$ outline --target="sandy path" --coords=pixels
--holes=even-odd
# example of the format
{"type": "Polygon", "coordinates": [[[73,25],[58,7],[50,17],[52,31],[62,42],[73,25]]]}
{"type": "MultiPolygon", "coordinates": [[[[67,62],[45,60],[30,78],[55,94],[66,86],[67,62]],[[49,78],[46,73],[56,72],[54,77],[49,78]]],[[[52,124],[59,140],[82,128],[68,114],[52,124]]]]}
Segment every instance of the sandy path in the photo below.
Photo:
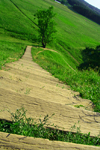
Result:
{"type": "MultiPolygon", "coordinates": [[[[80,95],[78,93],[70,90],[68,86],[61,83],[58,79],[54,78],[51,74],[44,70],[38,65],[32,61],[31,52],[31,48],[32,47],[28,46],[24,55],[19,61],[8,64],[6,64],[6,67],[2,70],[0,72],[0,110],[5,110],[1,112],[0,113],[0,118],[5,119],[11,120],[10,115],[7,110],[9,110],[12,112],[16,112],[14,111],[22,106],[24,106],[26,110],[27,108],[27,116],[30,117],[37,118],[41,117],[42,118],[48,114],[49,115],[55,114],[49,121],[49,123],[57,125],[60,129],[62,129],[66,131],[70,131],[71,126],[73,126],[76,122],[76,127],[80,127],[81,131],[81,132],[86,133],[91,132],[91,135],[95,136],[99,134],[100,122],[100,114],[98,113],[92,112],[92,104],[90,100],[81,99],[78,95],[80,95]],[[85,106],[81,108],[77,108],[73,106],[75,105],[81,105],[85,106]]],[[[52,149],[59,149],[53,145],[57,146],[57,142],[52,142],[48,141],[47,143],[51,142],[50,143],[52,147],[52,149]]],[[[2,142],[6,139],[5,133],[2,133],[3,139],[0,137],[1,142],[0,140],[1,145],[0,146],[2,146],[2,142]]],[[[68,145],[64,143],[65,147],[60,148],[62,149],[67,149],[65,148],[69,146],[68,145]]],[[[41,149],[46,149],[43,145],[41,149]]],[[[6,145],[4,146],[9,145],[9,141],[8,144],[3,144],[6,145]]],[[[64,146],[63,145],[60,141],[60,145],[64,146]]],[[[30,144],[28,142],[29,146],[30,148],[30,144]]],[[[38,148],[37,146],[36,150],[40,148],[38,148]]],[[[46,140],[42,140],[42,142],[44,141],[46,140]]],[[[14,148],[18,148],[17,146],[14,148]]],[[[20,149],[22,149],[21,146],[20,149]]],[[[41,139],[40,142],[41,144],[41,139]]],[[[13,141],[12,144],[13,146],[13,141]]],[[[26,143],[22,144],[23,145],[26,143]]],[[[73,146],[74,148],[74,143],[73,146]]],[[[87,147],[83,148],[84,149],[87,147]]]]}

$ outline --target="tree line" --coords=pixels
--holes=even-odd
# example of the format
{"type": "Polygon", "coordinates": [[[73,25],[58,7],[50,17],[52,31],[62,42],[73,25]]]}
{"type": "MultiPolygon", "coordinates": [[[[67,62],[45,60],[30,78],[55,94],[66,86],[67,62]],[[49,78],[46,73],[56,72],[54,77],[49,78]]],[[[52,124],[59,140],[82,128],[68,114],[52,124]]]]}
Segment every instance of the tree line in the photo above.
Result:
{"type": "Polygon", "coordinates": [[[100,74],[100,45],[95,48],[92,48],[86,47],[86,49],[82,51],[83,63],[79,65],[81,66],[78,67],[79,70],[85,70],[86,68],[86,70],[91,68],[92,69],[99,72],[100,74]]]}
{"type": "Polygon", "coordinates": [[[95,22],[99,24],[100,24],[100,10],[89,4],[83,0],[57,0],[60,2],[65,5],[69,6],[70,5],[69,9],[70,8],[73,9],[73,10],[82,15],[88,18],[89,19],[90,19],[95,22]]]}

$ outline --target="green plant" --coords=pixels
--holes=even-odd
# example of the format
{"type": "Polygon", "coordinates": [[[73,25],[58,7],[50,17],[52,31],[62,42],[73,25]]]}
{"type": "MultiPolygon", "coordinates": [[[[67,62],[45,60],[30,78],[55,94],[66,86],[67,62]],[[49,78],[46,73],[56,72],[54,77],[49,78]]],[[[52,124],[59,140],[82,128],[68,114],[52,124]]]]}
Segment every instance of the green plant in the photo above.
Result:
{"type": "Polygon", "coordinates": [[[46,138],[46,139],[59,141],[70,142],[81,144],[85,144],[90,145],[100,146],[100,138],[98,137],[92,137],[91,138],[90,133],[86,134],[82,134],[80,130],[80,127],[76,127],[76,124],[75,125],[71,127],[71,131],[69,132],[64,131],[57,129],[57,127],[53,125],[52,124],[53,128],[49,127],[49,125],[52,126],[46,122],[55,114],[50,115],[52,116],[50,118],[47,114],[44,118],[45,119],[39,119],[36,123],[35,119],[31,118],[27,118],[26,115],[26,109],[25,111],[24,107],[19,108],[21,109],[17,109],[15,113],[10,113],[12,112],[8,111],[11,115],[11,121],[4,120],[0,120],[0,131],[3,132],[11,133],[16,134],[27,136],[42,138],[46,138]],[[73,128],[74,129],[76,128],[76,132],[73,132],[73,128]]]}
{"type": "Polygon", "coordinates": [[[54,25],[55,27],[55,23],[52,18],[56,15],[53,13],[53,7],[49,7],[49,9],[45,10],[38,10],[38,12],[34,15],[38,20],[38,21],[37,25],[39,29],[38,28],[39,38],[42,44],[43,48],[45,48],[47,43],[50,43],[53,39],[53,35],[56,31],[54,25]]]}
{"type": "Polygon", "coordinates": [[[85,107],[82,105],[74,105],[74,107],[80,108],[81,107],[85,107]]]}
{"type": "Polygon", "coordinates": [[[23,94],[29,94],[31,89],[30,88],[26,88],[26,92],[23,94]]]}
{"type": "Polygon", "coordinates": [[[91,48],[87,47],[86,49],[82,51],[83,63],[78,66],[80,67],[77,67],[81,70],[85,69],[83,70],[89,70],[91,68],[96,71],[98,71],[100,74],[100,64],[99,59],[100,61],[100,45],[95,48],[91,48]]]}
{"type": "Polygon", "coordinates": [[[100,77],[98,73],[91,69],[90,70],[86,70],[80,71],[76,69],[75,68],[76,72],[67,65],[66,64],[64,60],[66,57],[66,60],[74,69],[74,63],[72,63],[72,61],[67,60],[67,59],[68,58],[63,55],[59,55],[56,53],[52,52],[48,50],[49,51],[44,51],[38,54],[37,58],[33,57],[42,49],[38,48],[33,48],[32,50],[32,54],[33,60],[37,63],[44,69],[51,73],[54,76],[64,83],[71,86],[70,87],[70,88],[75,91],[77,91],[79,92],[81,97],[87,99],[91,100],[93,102],[94,106],[94,111],[99,112],[100,112],[100,89],[99,91],[100,83],[100,77]],[[44,57],[44,59],[41,58],[44,57]]]}
{"type": "MultiPolygon", "coordinates": [[[[50,117],[47,114],[42,121],[42,119],[39,119],[36,123],[35,119],[29,118],[26,117],[26,112],[27,112],[24,108],[24,107],[19,108],[21,109],[17,109],[15,113],[10,113],[12,112],[8,111],[11,115],[11,120],[12,120],[11,122],[3,120],[0,120],[0,131],[11,133],[23,135],[28,136],[38,137],[42,137],[44,136],[48,137],[47,131],[45,130],[49,130],[44,127],[46,124],[48,127],[49,123],[48,125],[47,122],[50,117]]],[[[52,117],[54,114],[51,115],[51,116],[52,117]]]]}

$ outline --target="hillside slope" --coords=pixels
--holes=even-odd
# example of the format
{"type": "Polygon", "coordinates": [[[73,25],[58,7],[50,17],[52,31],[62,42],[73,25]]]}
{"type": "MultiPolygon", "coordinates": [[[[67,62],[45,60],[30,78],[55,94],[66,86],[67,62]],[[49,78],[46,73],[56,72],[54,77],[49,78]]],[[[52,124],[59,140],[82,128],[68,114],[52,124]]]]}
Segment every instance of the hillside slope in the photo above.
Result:
{"type": "Polygon", "coordinates": [[[75,11],[80,14],[84,16],[97,23],[100,25],[100,10],[97,8],[91,5],[85,1],[83,0],[58,0],[59,2],[67,6],[72,10],[75,11]]]}
{"type": "MultiPolygon", "coordinates": [[[[69,56],[66,52],[67,51],[74,56],[81,64],[82,60],[81,55],[81,50],[85,48],[87,46],[93,46],[93,47],[99,44],[100,42],[99,38],[100,32],[100,26],[84,17],[80,16],[79,14],[75,13],[67,8],[67,7],[57,3],[51,0],[47,0],[43,1],[44,0],[38,0],[38,4],[36,1],[30,0],[29,1],[25,0],[11,0],[5,1],[7,0],[1,0],[0,3],[0,33],[3,35],[10,35],[10,36],[31,41],[32,42],[36,42],[37,40],[38,33],[37,32],[36,20],[34,20],[34,13],[36,13],[37,9],[46,8],[47,8],[52,5],[54,6],[54,11],[56,14],[55,21],[57,24],[56,28],[57,32],[55,36],[56,37],[56,41],[52,44],[48,45],[48,46],[61,52],[65,55],[66,53],[66,57],[69,56]]],[[[76,62],[75,64],[73,63],[74,66],[77,66],[76,62]]]]}
{"type": "MultiPolygon", "coordinates": [[[[99,98],[100,100],[99,91],[99,86],[100,82],[98,74],[93,72],[94,71],[87,72],[89,71],[83,72],[78,72],[78,68],[80,64],[84,63],[82,59],[83,59],[82,52],[87,47],[94,47],[100,44],[99,36],[100,34],[100,26],[97,24],[78,14],[72,11],[65,6],[57,3],[53,0],[39,0],[38,3],[36,1],[30,0],[29,1],[25,0],[11,0],[5,1],[7,0],[1,0],[0,3],[0,10],[1,8],[0,15],[0,38],[1,42],[7,40],[5,41],[21,42],[26,43],[31,42],[30,45],[34,45],[40,47],[41,45],[42,44],[38,43],[37,36],[38,38],[37,26],[37,20],[34,20],[34,12],[35,14],[38,9],[46,9],[53,4],[54,10],[56,14],[55,21],[57,24],[56,26],[57,32],[55,36],[55,41],[47,46],[50,49],[56,50],[58,53],[57,55],[51,52],[46,51],[39,54],[37,59],[36,55],[37,52],[41,50],[39,49],[32,50],[33,59],[43,67],[53,74],[53,75],[61,80],[65,83],[70,85],[73,89],[78,91],[82,97],[86,98],[87,99],[91,99],[96,106],[98,108],[94,109],[100,111],[99,106],[99,98]],[[23,38],[26,41],[22,41],[23,38]],[[73,73],[72,70],[76,70],[73,73]]],[[[0,65],[5,64],[6,60],[3,59],[8,59],[8,58],[4,56],[2,56],[2,61],[1,59],[0,65]]],[[[6,43],[7,54],[8,53],[10,48],[9,45],[11,44],[6,43]]],[[[0,53],[2,54],[2,45],[1,43],[0,53]]],[[[15,51],[14,48],[13,51],[15,51]]]]}
{"type": "MultiPolygon", "coordinates": [[[[1,104],[0,106],[0,110],[5,110],[0,112],[0,119],[4,119],[11,120],[10,115],[7,110],[14,112],[22,106],[24,106],[28,111],[27,117],[38,118],[41,116],[42,120],[45,115],[55,113],[55,115],[49,121],[54,124],[58,126],[58,129],[64,127],[64,131],[70,131],[71,126],[76,125],[76,133],[78,128],[84,133],[92,132],[91,133],[92,136],[96,136],[99,134],[100,114],[100,76],[92,70],[93,71],[84,71],[82,72],[77,69],[77,67],[82,61],[82,57],[81,53],[87,46],[94,47],[100,44],[99,36],[100,34],[100,26],[84,17],[68,9],[67,7],[57,3],[52,0],[40,0],[36,1],[30,0],[0,0],[0,53],[2,60],[0,58],[0,66],[6,63],[9,58],[12,61],[16,60],[20,58],[24,52],[26,44],[34,46],[31,52],[31,48],[30,46],[21,60],[8,64],[0,71],[0,100],[1,104]],[[53,4],[54,7],[54,11],[56,14],[55,21],[57,24],[56,28],[57,30],[54,43],[47,44],[47,49],[40,48],[41,44],[38,43],[37,22],[34,18],[34,13],[39,9],[46,9],[53,4]],[[72,88],[79,92],[71,91],[70,89],[68,85],[72,88]],[[83,97],[84,99],[80,98],[79,95],[83,97]],[[42,69],[43,68],[49,71],[49,72],[42,69]],[[99,112],[93,112],[93,108],[94,110],[99,112]],[[35,64],[39,62],[39,65],[35,64]],[[52,75],[49,73],[50,71],[52,75]],[[63,81],[63,85],[61,81],[63,81]],[[52,77],[55,76],[56,78],[52,77]]],[[[1,146],[5,144],[7,146],[11,146],[14,148],[25,148],[29,146],[28,144],[30,137],[28,141],[26,137],[23,138],[21,142],[23,147],[17,143],[19,136],[14,136],[0,133],[0,135],[2,134],[0,141],[1,146]],[[15,143],[11,142],[13,137],[15,137],[15,143]],[[11,143],[9,145],[9,139],[11,143]]],[[[75,145],[76,150],[81,148],[86,149],[100,149],[99,147],[93,147],[83,146],[85,147],[75,145]]],[[[58,148],[56,142],[52,142],[54,144],[53,149],[56,147],[58,148]]],[[[64,145],[66,150],[67,144],[61,144],[61,150],[64,145]]],[[[43,144],[45,143],[45,140],[42,140],[43,144]]],[[[35,143],[38,140],[34,140],[35,143]]],[[[71,144],[71,148],[74,148],[71,144]]],[[[41,142],[39,140],[39,145],[41,142]]],[[[49,142],[49,147],[51,142],[49,142]]]]}

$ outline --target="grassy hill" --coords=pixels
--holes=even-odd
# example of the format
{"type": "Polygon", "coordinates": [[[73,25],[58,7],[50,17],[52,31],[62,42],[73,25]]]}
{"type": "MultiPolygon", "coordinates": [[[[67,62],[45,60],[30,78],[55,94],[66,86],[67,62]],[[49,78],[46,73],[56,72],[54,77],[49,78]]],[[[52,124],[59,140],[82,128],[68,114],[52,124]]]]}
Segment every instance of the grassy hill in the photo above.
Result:
{"type": "Polygon", "coordinates": [[[1,0],[0,3],[0,66],[10,61],[14,61],[16,57],[19,58],[21,57],[25,49],[26,45],[41,46],[38,42],[38,37],[36,21],[34,19],[34,13],[39,9],[45,9],[52,5],[56,14],[55,21],[57,24],[56,28],[57,32],[55,36],[55,41],[47,46],[48,48],[56,51],[56,53],[49,51],[44,51],[41,48],[33,48],[32,53],[34,61],[35,61],[50,72],[56,77],[68,84],[75,90],[80,92],[82,97],[90,99],[94,102],[96,111],[100,111],[99,104],[99,98],[100,100],[99,91],[100,79],[98,74],[93,71],[86,71],[82,72],[77,70],[78,65],[83,62],[81,52],[87,47],[95,47],[100,44],[100,25],[97,24],[78,14],[72,11],[65,6],[61,4],[59,4],[53,0],[40,0],[36,1],[30,0],[1,0]],[[39,51],[43,51],[38,56],[36,55],[39,51]]]}
{"type": "Polygon", "coordinates": [[[1,0],[0,3],[0,33],[3,34],[10,35],[10,36],[22,39],[31,41],[32,42],[36,42],[37,38],[37,27],[34,23],[34,13],[35,13],[37,9],[46,8],[47,8],[52,5],[54,6],[54,10],[56,14],[56,16],[55,20],[57,24],[57,29],[56,40],[54,44],[49,46],[54,49],[60,50],[61,49],[69,51],[80,63],[81,61],[81,56],[80,51],[86,47],[87,46],[95,46],[99,44],[100,43],[99,38],[100,30],[100,26],[93,22],[83,17],[78,14],[73,12],[67,8],[67,7],[50,0],[44,0],[46,1],[39,0],[38,3],[31,0],[27,1],[28,0],[17,0],[19,1],[14,0],[10,0],[6,1],[7,0],[1,0]]]}

